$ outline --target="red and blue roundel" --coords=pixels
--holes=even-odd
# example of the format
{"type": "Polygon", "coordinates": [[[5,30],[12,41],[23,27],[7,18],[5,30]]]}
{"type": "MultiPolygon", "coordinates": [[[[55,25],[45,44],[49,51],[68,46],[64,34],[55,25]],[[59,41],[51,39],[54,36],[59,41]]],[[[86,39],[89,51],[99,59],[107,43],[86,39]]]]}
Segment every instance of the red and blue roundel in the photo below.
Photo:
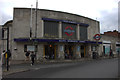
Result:
{"type": "Polygon", "coordinates": [[[71,26],[67,26],[64,31],[67,36],[72,36],[74,32],[75,32],[71,26]]]}
{"type": "Polygon", "coordinates": [[[96,34],[93,38],[96,40],[100,40],[101,38],[100,34],[96,34]]]}

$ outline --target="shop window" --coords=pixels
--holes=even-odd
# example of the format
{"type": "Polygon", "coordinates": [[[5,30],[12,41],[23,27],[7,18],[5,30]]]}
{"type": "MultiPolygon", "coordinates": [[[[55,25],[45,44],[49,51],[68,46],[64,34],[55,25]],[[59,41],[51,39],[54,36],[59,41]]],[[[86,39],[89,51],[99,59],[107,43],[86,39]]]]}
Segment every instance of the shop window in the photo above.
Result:
{"type": "Polygon", "coordinates": [[[104,46],[104,53],[105,55],[109,55],[111,47],[110,44],[103,44],[104,46]]]}
{"type": "Polygon", "coordinates": [[[120,52],[120,46],[116,46],[116,51],[118,55],[120,52]]]}

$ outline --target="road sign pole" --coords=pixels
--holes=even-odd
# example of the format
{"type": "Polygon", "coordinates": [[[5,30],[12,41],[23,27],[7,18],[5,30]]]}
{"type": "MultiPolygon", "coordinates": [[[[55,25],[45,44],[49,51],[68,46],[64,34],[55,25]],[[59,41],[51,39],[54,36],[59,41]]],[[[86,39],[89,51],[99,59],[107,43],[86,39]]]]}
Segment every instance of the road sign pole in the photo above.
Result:
{"type": "Polygon", "coordinates": [[[96,50],[97,54],[96,52],[98,58],[98,52],[99,48],[98,50],[99,46],[98,48],[99,44],[98,46],[99,43],[98,43],[101,38],[100,34],[95,34],[93,38],[94,38],[95,41],[96,39],[97,51],[96,50]]]}

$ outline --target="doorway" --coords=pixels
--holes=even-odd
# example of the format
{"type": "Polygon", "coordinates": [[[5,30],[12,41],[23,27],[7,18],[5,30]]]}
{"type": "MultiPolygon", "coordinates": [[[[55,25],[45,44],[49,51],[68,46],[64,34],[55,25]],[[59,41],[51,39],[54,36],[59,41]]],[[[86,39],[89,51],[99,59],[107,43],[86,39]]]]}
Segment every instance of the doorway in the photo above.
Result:
{"type": "Polygon", "coordinates": [[[84,58],[85,56],[85,46],[83,45],[81,45],[81,58],[84,58]]]}
{"type": "Polygon", "coordinates": [[[74,50],[74,46],[72,45],[65,45],[65,52],[64,50],[65,54],[65,59],[73,59],[74,50]]]}
{"type": "Polygon", "coordinates": [[[45,49],[44,54],[46,59],[56,59],[56,45],[55,45],[49,44],[51,45],[45,45],[44,47],[44,51],[45,49]]]}

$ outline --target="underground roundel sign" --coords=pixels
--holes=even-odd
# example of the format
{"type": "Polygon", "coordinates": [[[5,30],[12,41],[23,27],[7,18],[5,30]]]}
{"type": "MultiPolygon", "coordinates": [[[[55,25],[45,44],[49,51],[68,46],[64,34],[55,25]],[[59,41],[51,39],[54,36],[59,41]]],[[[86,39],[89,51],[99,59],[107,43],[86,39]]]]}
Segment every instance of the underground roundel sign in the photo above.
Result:
{"type": "Polygon", "coordinates": [[[74,32],[75,32],[71,26],[67,26],[64,31],[67,36],[72,36],[74,32]]]}
{"type": "Polygon", "coordinates": [[[100,40],[101,38],[100,34],[95,34],[93,38],[96,40],[100,40]]]}

